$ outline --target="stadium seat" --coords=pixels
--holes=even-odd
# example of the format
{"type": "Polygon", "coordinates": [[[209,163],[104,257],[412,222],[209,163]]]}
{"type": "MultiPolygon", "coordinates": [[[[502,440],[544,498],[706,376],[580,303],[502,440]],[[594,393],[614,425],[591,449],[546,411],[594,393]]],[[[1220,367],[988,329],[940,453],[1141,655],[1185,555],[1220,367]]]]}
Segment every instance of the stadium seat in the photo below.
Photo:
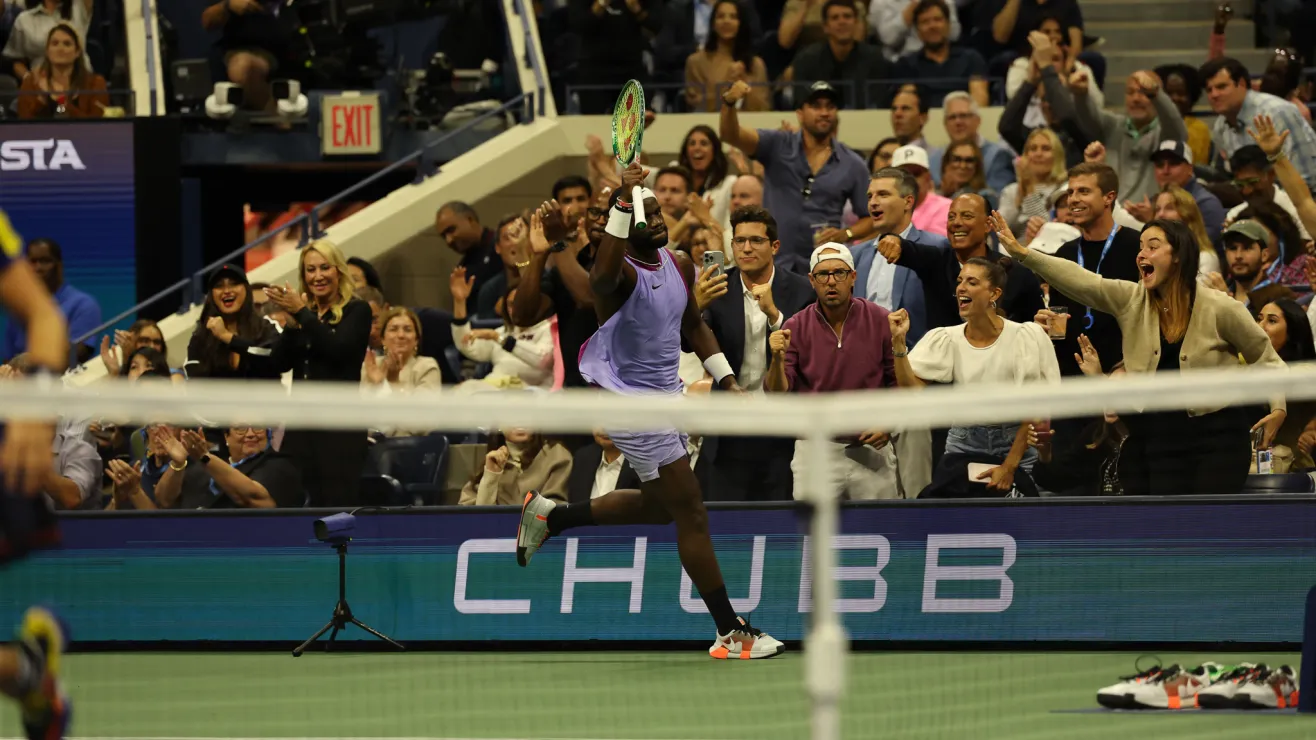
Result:
{"type": "Polygon", "coordinates": [[[1248,494],[1277,493],[1290,493],[1299,494],[1316,492],[1316,481],[1309,473],[1288,473],[1263,475],[1249,474],[1241,493],[1248,494]]]}
{"type": "Polygon", "coordinates": [[[378,505],[437,505],[441,500],[446,473],[449,442],[446,436],[439,432],[425,435],[385,438],[371,447],[361,487],[363,497],[371,503],[378,505]]]}

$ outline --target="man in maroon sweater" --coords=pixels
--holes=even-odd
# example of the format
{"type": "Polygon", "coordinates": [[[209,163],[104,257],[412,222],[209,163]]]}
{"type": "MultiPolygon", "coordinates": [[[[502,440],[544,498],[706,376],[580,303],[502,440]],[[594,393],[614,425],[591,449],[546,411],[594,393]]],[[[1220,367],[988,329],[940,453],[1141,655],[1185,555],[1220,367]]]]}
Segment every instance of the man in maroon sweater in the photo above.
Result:
{"type": "MultiPolygon", "coordinates": [[[[841,244],[828,242],[815,248],[810,259],[810,279],[819,300],[787,320],[782,329],[770,335],[771,362],[764,387],[769,392],[819,393],[895,387],[894,361],[887,309],[853,295],[855,273],[852,252],[841,244]]],[[[900,498],[895,454],[888,433],[876,428],[850,439],[836,440],[829,469],[834,482],[851,499],[900,498]]],[[[792,463],[796,495],[805,490],[800,461],[800,442],[792,463]]]]}

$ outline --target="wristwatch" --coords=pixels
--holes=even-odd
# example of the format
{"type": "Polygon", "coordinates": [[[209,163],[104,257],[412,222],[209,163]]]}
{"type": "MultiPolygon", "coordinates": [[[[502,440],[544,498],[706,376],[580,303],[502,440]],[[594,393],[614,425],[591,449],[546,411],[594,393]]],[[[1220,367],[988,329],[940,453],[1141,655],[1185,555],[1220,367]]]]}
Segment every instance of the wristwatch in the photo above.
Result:
{"type": "Polygon", "coordinates": [[[200,464],[204,466],[210,462],[212,456],[207,453],[200,457],[199,460],[200,464]]]}
{"type": "Polygon", "coordinates": [[[559,253],[565,251],[568,245],[565,240],[559,240],[550,247],[550,251],[555,253],[559,253]]]}

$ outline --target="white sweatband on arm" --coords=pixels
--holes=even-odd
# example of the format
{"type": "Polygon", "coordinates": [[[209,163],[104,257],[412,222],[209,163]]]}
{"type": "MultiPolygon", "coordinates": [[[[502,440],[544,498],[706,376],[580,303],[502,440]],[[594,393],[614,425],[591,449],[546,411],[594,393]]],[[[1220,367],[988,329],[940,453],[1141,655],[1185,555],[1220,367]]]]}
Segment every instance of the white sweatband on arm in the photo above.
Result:
{"type": "Polygon", "coordinates": [[[720,352],[703,361],[703,366],[713,377],[715,382],[719,383],[726,377],[734,374],[732,369],[724,354],[720,352]]]}
{"type": "Polygon", "coordinates": [[[610,210],[608,222],[605,228],[605,233],[624,240],[629,238],[632,220],[632,213],[624,210],[615,205],[610,210]]]}

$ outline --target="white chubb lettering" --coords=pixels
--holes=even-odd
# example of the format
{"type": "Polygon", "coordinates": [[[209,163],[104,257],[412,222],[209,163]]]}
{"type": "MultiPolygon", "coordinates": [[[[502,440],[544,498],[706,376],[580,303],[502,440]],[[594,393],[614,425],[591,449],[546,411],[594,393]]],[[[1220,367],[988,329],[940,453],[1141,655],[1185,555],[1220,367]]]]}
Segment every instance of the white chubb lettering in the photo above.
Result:
{"type": "MultiPolygon", "coordinates": [[[[888,539],[880,535],[837,535],[833,541],[833,550],[876,550],[875,566],[835,566],[835,580],[873,582],[873,594],[872,598],[837,598],[835,610],[841,613],[866,613],[877,612],[884,606],[887,595],[887,583],[880,572],[890,563],[891,547],[888,539]]],[[[810,549],[810,538],[805,537],[803,541],[798,607],[799,612],[810,612],[812,608],[811,588],[812,584],[812,572],[810,549]]]]}
{"type": "MultiPolygon", "coordinates": [[[[766,536],[755,536],[753,539],[750,578],[747,597],[742,599],[732,598],[730,600],[737,613],[748,614],[758,606],[761,598],[766,542],[766,536]]],[[[679,600],[681,608],[687,613],[708,613],[708,607],[699,596],[690,594],[694,583],[682,567],[679,600]]]]}
{"type": "Polygon", "coordinates": [[[922,606],[923,613],[998,613],[1009,609],[1013,598],[1013,582],[1007,573],[1016,560],[1017,548],[1015,538],[1005,534],[963,534],[959,535],[929,535],[927,541],[922,606]],[[995,598],[938,598],[937,593],[938,581],[995,581],[999,583],[999,596],[995,598]],[[998,549],[1002,551],[1000,564],[965,566],[944,566],[939,564],[939,554],[942,549],[998,549]]]}
{"type": "Polygon", "coordinates": [[[630,583],[629,613],[641,613],[647,542],[647,537],[637,537],[634,543],[633,563],[631,567],[582,568],[577,566],[577,559],[579,544],[579,538],[569,538],[567,542],[560,613],[569,613],[573,612],[575,587],[577,583],[630,583]]]}
{"type": "Polygon", "coordinates": [[[503,539],[474,539],[463,541],[458,550],[454,591],[454,606],[460,614],[528,614],[531,610],[531,602],[527,599],[468,599],[466,594],[469,572],[469,562],[471,554],[510,554],[516,551],[516,538],[503,539]]]}

